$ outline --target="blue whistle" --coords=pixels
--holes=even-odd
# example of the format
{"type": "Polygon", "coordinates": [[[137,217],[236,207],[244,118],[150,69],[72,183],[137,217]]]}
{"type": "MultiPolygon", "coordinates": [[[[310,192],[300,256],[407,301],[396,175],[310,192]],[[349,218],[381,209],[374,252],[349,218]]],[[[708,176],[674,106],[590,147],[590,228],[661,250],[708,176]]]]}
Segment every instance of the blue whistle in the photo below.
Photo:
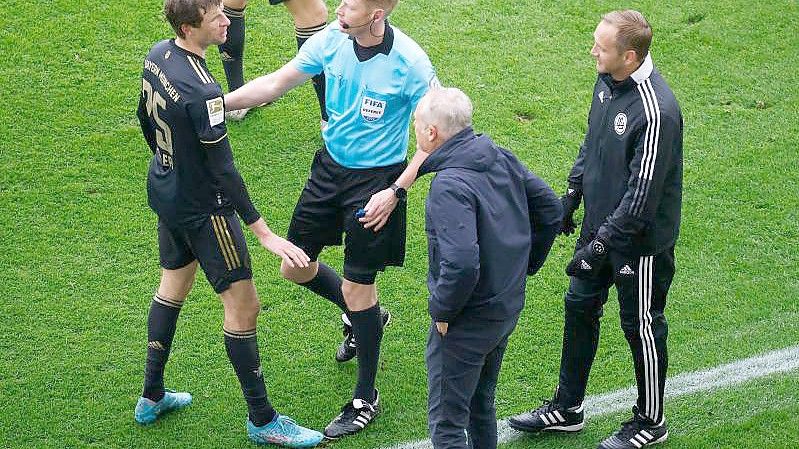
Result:
{"type": "Polygon", "coordinates": [[[366,211],[364,208],[360,208],[356,211],[355,216],[355,218],[360,219],[358,218],[362,218],[366,215],[366,211]]]}

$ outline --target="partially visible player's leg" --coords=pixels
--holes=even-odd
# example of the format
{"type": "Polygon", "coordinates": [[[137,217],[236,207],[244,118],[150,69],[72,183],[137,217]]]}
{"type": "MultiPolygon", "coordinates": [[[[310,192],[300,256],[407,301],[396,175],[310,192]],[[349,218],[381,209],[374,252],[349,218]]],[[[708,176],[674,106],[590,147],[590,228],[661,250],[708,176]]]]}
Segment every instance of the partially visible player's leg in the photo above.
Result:
{"type": "Polygon", "coordinates": [[[159,221],[158,229],[160,261],[162,268],[160,285],[152,300],[148,316],[148,339],[143,392],[137,403],[134,415],[135,420],[142,424],[149,424],[168,411],[184,407],[191,403],[191,395],[187,393],[178,393],[165,390],[163,379],[165,366],[169,357],[178,317],[183,303],[192,287],[196,273],[197,263],[184,234],[177,229],[171,229],[164,223],[159,221]]]}
{"type": "Polygon", "coordinates": [[[326,4],[323,0],[270,0],[271,4],[283,3],[293,18],[295,27],[300,28],[307,28],[327,21],[328,11],[326,4]]]}
{"type": "Polygon", "coordinates": [[[287,417],[279,415],[269,402],[260,362],[257,334],[257,319],[260,309],[260,303],[253,283],[250,258],[239,219],[235,214],[211,216],[211,226],[197,236],[195,246],[202,248],[198,257],[208,280],[220,296],[224,309],[223,329],[226,352],[239,380],[243,395],[248,407],[248,421],[246,425],[249,438],[257,443],[270,443],[293,447],[312,447],[322,439],[321,433],[301,427],[287,417]]]}
{"type": "MultiPolygon", "coordinates": [[[[289,0],[283,2],[294,19],[295,30],[298,50],[312,36],[326,27],[328,16],[328,11],[324,0],[289,0]]],[[[325,103],[325,81],[324,72],[312,77],[313,85],[316,93],[320,108],[321,118],[325,124],[328,119],[325,103]]]]}
{"type": "Polygon", "coordinates": [[[223,329],[226,351],[240,382],[242,391],[248,407],[250,421],[257,426],[261,426],[270,422],[275,418],[276,412],[269,402],[262,374],[257,339],[257,318],[260,308],[260,304],[252,281],[249,279],[233,282],[227,290],[223,291],[220,295],[224,308],[224,322],[223,329]]]}
{"type": "MultiPolygon", "coordinates": [[[[226,77],[229,93],[244,85],[243,63],[245,42],[245,18],[246,0],[223,0],[223,11],[230,21],[227,33],[227,40],[222,44],[218,46],[220,57],[226,77]]],[[[244,119],[250,108],[225,112],[226,120],[238,121],[244,119]]]]}
{"type": "Polygon", "coordinates": [[[245,40],[245,9],[247,4],[247,0],[223,0],[224,12],[230,21],[227,33],[227,39],[225,43],[218,46],[227,81],[229,91],[235,90],[244,84],[243,67],[243,59],[245,40]]]}
{"type": "Polygon", "coordinates": [[[162,275],[160,285],[152,300],[148,316],[148,340],[147,359],[145,371],[145,381],[142,396],[157,402],[164,396],[163,373],[170,351],[176,328],[177,321],[182,305],[192,286],[195,276],[197,265],[197,261],[192,261],[186,266],[173,270],[162,268],[162,275]]]}

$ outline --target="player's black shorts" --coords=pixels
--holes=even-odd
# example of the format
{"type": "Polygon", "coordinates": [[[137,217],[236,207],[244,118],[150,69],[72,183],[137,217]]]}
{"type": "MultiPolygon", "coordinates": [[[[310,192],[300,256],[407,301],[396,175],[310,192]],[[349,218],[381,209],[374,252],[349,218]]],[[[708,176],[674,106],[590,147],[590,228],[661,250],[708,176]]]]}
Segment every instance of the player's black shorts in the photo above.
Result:
{"type": "Polygon", "coordinates": [[[355,216],[356,211],[366,205],[373,194],[388,187],[400,176],[407,164],[404,162],[388,166],[365,169],[349,169],[335,162],[324,147],[316,153],[312,164],[310,176],[296,205],[289,228],[287,239],[304,250],[311,260],[316,260],[324,246],[342,244],[342,233],[346,233],[345,246],[344,277],[353,282],[366,285],[374,283],[377,271],[383,271],[386,266],[400,266],[404,263],[406,232],[406,202],[398,202],[387,223],[379,232],[364,228],[355,216]]]}
{"type": "Polygon", "coordinates": [[[216,293],[221,293],[228,289],[233,282],[252,278],[251,261],[239,219],[235,213],[221,215],[210,215],[206,217],[195,226],[187,227],[172,227],[159,218],[158,229],[160,264],[164,269],[176,269],[184,267],[196,259],[216,293]]]}
{"type": "Polygon", "coordinates": [[[269,0],[269,3],[272,5],[276,5],[284,2],[284,0],[269,0]]]}

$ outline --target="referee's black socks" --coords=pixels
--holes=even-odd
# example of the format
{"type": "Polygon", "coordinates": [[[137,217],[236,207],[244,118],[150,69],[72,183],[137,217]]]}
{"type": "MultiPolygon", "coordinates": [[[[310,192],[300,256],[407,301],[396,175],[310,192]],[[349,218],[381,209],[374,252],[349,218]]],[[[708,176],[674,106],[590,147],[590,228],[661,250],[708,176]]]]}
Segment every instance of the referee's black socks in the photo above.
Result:
{"type": "Polygon", "coordinates": [[[379,303],[372,307],[361,311],[350,311],[349,315],[352,325],[354,335],[358,345],[357,353],[358,363],[358,378],[353,398],[359,398],[370,402],[374,402],[375,381],[378,364],[380,345],[383,333],[383,327],[379,303]]]}
{"type": "Polygon", "coordinates": [[[243,58],[245,38],[245,9],[237,9],[224,6],[223,11],[230,21],[230,24],[227,31],[227,38],[226,42],[218,46],[223,67],[227,80],[229,92],[233,91],[240,87],[244,84],[243,67],[243,58]]]}
{"type": "Polygon", "coordinates": [[[349,313],[343,297],[341,289],[342,283],[342,279],[333,269],[321,262],[318,262],[318,271],[314,278],[307,282],[298,284],[317,294],[337,305],[344,313],[349,313]]]}
{"type": "Polygon", "coordinates": [[[177,320],[183,303],[164,298],[155,293],[151,304],[148,316],[148,339],[144,386],[142,396],[154,401],[160,401],[164,395],[163,375],[165,366],[169,356],[171,346],[175,333],[177,320]]]}
{"type": "Polygon", "coordinates": [[[226,351],[240,382],[241,388],[248,407],[250,421],[257,426],[261,426],[272,421],[276,414],[268,399],[261,369],[256,330],[240,331],[230,331],[223,328],[226,351]]]}

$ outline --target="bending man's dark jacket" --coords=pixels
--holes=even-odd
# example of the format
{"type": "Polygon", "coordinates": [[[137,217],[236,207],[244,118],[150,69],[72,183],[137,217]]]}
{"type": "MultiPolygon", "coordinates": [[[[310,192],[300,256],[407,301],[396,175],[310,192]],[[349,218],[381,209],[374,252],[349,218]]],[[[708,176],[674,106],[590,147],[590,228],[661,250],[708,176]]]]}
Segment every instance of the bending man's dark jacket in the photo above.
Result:
{"type": "Polygon", "coordinates": [[[516,316],[523,309],[526,275],[533,275],[542,266],[558,230],[562,216],[560,200],[546,183],[527,169],[512,153],[495,145],[487,136],[475,134],[470,127],[451,138],[429,156],[420,169],[420,175],[438,171],[432,182],[426,202],[426,226],[429,260],[428,288],[430,293],[429,312],[434,321],[451,322],[461,316],[474,316],[491,320],[502,320],[516,316]]]}

